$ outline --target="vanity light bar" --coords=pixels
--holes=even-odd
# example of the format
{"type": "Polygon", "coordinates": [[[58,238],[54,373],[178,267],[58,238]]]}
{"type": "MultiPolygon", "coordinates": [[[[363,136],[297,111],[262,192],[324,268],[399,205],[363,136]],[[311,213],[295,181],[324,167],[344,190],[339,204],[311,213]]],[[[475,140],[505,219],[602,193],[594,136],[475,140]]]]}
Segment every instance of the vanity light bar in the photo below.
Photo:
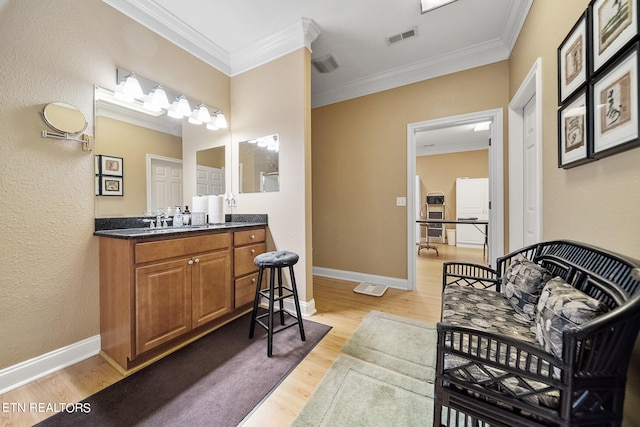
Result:
{"type": "Polygon", "coordinates": [[[221,110],[216,110],[212,113],[203,103],[198,104],[196,108],[192,110],[191,105],[185,95],[178,93],[159,84],[122,69],[117,69],[117,90],[112,94],[102,94],[100,99],[116,105],[154,116],[167,115],[173,118],[180,119],[187,117],[191,124],[206,124],[209,130],[223,129],[228,127],[225,117],[221,110]],[[171,98],[175,101],[170,103],[171,98]]]}

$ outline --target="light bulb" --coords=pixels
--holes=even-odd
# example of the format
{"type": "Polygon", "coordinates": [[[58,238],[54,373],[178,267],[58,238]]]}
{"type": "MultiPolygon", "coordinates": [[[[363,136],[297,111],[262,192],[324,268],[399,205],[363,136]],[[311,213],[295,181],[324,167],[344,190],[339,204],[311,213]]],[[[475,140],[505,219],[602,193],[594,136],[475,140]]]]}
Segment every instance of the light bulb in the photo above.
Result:
{"type": "Polygon", "coordinates": [[[167,109],[170,105],[165,91],[160,84],[153,91],[151,97],[151,104],[158,107],[167,109]]]}
{"type": "Polygon", "coordinates": [[[207,123],[211,122],[212,119],[210,114],[207,108],[204,104],[200,104],[197,111],[197,119],[201,121],[202,122],[207,123]]]}
{"type": "Polygon", "coordinates": [[[124,93],[131,96],[135,98],[143,98],[144,94],[141,87],[139,82],[135,76],[135,74],[131,74],[126,78],[124,86],[124,93]]]}
{"type": "Polygon", "coordinates": [[[224,129],[228,127],[225,116],[224,115],[222,112],[219,112],[216,117],[216,126],[221,129],[224,129]]]}
{"type": "Polygon", "coordinates": [[[178,112],[182,114],[183,118],[185,116],[189,116],[191,113],[191,108],[187,99],[183,96],[182,95],[179,99],[178,104],[178,112]]]}

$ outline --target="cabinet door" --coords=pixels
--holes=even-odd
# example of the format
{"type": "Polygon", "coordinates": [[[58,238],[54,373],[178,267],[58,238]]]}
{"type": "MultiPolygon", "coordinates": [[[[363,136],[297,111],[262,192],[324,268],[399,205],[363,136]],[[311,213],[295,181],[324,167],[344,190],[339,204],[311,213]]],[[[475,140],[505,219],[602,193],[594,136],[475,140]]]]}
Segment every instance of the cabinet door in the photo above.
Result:
{"type": "Polygon", "coordinates": [[[192,299],[193,323],[194,328],[232,311],[233,307],[231,260],[231,250],[193,256],[192,299]]]}
{"type": "Polygon", "coordinates": [[[192,271],[188,258],[175,261],[162,262],[144,267],[136,268],[135,291],[135,353],[140,354],[171,340],[191,330],[191,275],[192,271]]]}

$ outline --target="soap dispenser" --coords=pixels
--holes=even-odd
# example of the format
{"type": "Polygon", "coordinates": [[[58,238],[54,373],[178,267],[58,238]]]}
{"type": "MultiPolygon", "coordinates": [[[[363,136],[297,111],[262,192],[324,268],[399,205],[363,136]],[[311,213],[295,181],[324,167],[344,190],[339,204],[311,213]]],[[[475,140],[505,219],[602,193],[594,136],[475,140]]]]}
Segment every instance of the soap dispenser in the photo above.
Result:
{"type": "Polygon", "coordinates": [[[182,227],[183,225],[183,216],[181,212],[180,211],[180,207],[176,207],[175,209],[175,213],[173,219],[173,227],[182,227]]]}

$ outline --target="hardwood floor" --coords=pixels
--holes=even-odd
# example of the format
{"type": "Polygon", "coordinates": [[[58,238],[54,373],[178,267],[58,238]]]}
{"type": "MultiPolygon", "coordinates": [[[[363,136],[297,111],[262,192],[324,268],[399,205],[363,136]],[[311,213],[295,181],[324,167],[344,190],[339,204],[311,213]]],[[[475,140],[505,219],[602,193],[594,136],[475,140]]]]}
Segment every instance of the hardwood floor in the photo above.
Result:
{"type": "MultiPolygon", "coordinates": [[[[245,421],[245,426],[268,427],[287,426],[295,419],[322,378],[339,354],[342,347],[366,315],[372,310],[376,310],[428,322],[437,322],[440,317],[440,299],[442,262],[460,260],[484,264],[481,250],[459,248],[454,246],[439,245],[440,255],[431,250],[422,252],[417,261],[416,290],[404,291],[391,288],[380,298],[353,293],[356,283],[318,277],[314,277],[314,296],[317,312],[310,320],[334,327],[327,335],[278,387],[245,421]]],[[[53,414],[48,412],[29,411],[29,405],[35,403],[76,402],[106,387],[123,377],[98,355],[0,396],[0,426],[29,426],[53,414]],[[27,411],[14,410],[8,405],[24,404],[27,411]]],[[[637,369],[629,370],[635,372],[635,380],[629,378],[624,427],[638,426],[634,409],[640,405],[640,392],[637,387],[637,369]]]]}

